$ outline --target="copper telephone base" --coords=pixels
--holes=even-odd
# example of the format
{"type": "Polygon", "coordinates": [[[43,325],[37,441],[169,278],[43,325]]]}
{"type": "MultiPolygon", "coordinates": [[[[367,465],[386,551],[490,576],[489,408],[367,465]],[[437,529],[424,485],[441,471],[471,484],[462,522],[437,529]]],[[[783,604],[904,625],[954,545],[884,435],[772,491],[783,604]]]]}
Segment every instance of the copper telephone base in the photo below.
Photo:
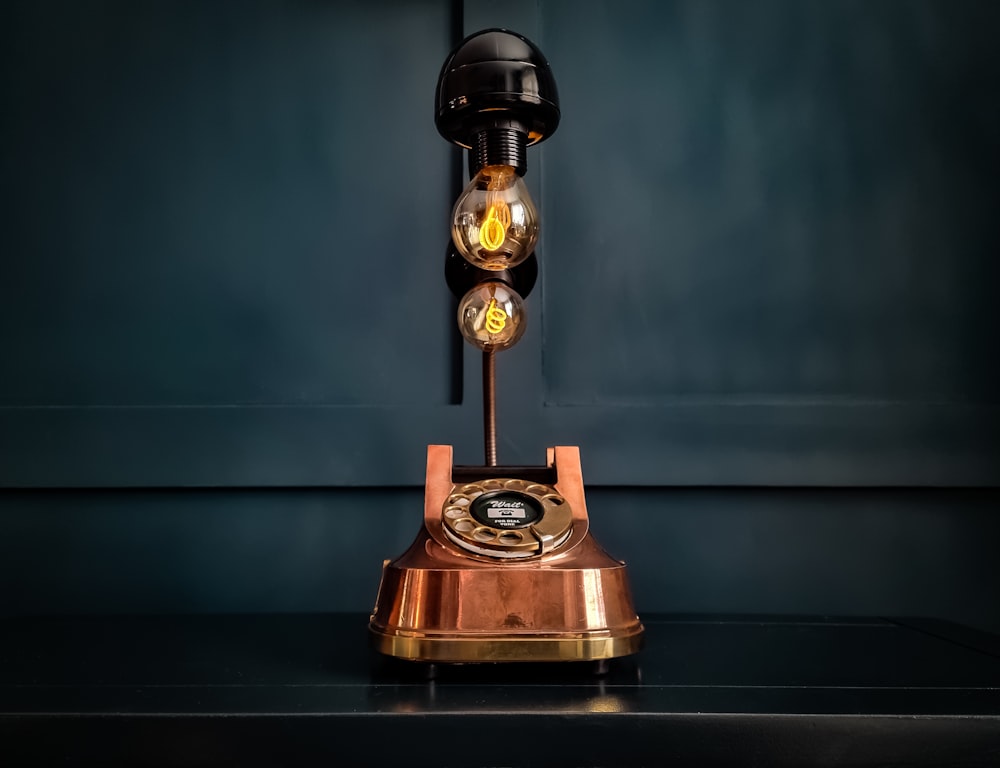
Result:
{"type": "Polygon", "coordinates": [[[439,663],[596,661],[634,654],[640,649],[643,628],[634,610],[625,564],[610,557],[589,534],[578,447],[549,448],[547,465],[552,484],[516,477],[456,478],[451,445],[428,446],[424,524],[410,548],[395,561],[386,561],[369,629],[376,651],[399,659],[439,663]]]}

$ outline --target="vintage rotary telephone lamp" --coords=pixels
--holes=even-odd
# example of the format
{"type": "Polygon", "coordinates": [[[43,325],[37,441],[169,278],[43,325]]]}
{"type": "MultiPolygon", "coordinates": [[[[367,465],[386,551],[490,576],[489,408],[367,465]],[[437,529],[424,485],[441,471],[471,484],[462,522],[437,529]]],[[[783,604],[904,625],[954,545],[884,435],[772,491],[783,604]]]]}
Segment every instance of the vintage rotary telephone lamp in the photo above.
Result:
{"type": "Polygon", "coordinates": [[[496,465],[495,354],[518,342],[525,330],[524,300],[535,282],[539,216],[522,178],[527,169],[527,148],[554,133],[560,118],[555,82],[545,57],[529,40],[506,30],[491,29],[469,36],[446,60],[437,85],[436,125],[444,138],[469,150],[470,182],[454,206],[451,244],[446,260],[446,280],[459,301],[458,324],[464,338],[483,351],[485,466],[454,466],[451,446],[433,445],[428,447],[423,526],[409,550],[395,560],[386,562],[369,628],[377,651],[405,660],[448,663],[550,661],[600,661],[637,652],[644,630],[635,612],[624,563],[612,559],[590,536],[578,447],[549,447],[545,466],[507,467],[496,465]]]}

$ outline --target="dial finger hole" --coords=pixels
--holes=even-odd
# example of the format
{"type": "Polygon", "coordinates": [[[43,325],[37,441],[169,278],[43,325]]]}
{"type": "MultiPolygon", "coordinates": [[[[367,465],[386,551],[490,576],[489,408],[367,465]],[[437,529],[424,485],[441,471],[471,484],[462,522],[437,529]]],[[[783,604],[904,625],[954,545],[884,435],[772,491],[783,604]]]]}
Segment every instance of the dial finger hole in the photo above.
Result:
{"type": "Polygon", "coordinates": [[[523,541],[523,537],[519,532],[513,531],[507,531],[500,534],[499,539],[499,543],[506,545],[515,545],[519,544],[523,541]]]}
{"type": "Polygon", "coordinates": [[[453,506],[445,509],[444,513],[447,518],[455,520],[464,517],[467,513],[465,509],[457,506],[453,506]]]}
{"type": "Polygon", "coordinates": [[[453,524],[453,528],[458,532],[463,533],[468,533],[473,530],[474,530],[475,526],[474,522],[469,518],[459,520],[453,524]]]}
{"type": "Polygon", "coordinates": [[[496,532],[487,528],[478,528],[473,532],[472,536],[476,541],[485,542],[493,541],[496,537],[496,532]]]}

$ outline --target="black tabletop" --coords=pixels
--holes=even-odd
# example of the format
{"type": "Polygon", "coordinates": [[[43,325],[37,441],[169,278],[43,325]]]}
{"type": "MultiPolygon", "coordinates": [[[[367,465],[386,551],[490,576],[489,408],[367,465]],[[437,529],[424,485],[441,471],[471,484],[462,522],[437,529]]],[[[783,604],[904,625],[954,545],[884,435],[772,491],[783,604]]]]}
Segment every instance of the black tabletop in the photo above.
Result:
{"type": "Polygon", "coordinates": [[[1000,638],[945,622],[911,619],[643,616],[648,631],[643,652],[599,670],[592,664],[430,666],[389,661],[369,651],[365,615],[315,615],[257,615],[11,618],[0,621],[0,764],[287,765],[568,765],[1000,765],[1000,638]]]}

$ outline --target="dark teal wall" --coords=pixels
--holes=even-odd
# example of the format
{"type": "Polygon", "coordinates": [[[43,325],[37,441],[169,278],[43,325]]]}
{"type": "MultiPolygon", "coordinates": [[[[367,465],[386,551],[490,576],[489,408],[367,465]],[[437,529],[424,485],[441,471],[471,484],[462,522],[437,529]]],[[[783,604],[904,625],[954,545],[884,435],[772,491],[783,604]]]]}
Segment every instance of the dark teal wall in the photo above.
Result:
{"type": "Polygon", "coordinates": [[[612,552],[630,562],[640,610],[924,614],[1000,629],[1000,571],[994,563],[1000,459],[1000,372],[996,308],[1000,158],[1000,60],[993,41],[1000,7],[988,2],[589,2],[216,2],[9,3],[1,29],[0,264],[0,612],[369,609],[382,559],[399,553],[417,531],[425,444],[452,443],[463,464],[480,460],[477,356],[458,344],[442,268],[449,209],[462,180],[460,158],[433,130],[433,93],[440,63],[462,33],[503,24],[535,38],[551,60],[562,95],[563,124],[550,141],[530,151],[528,181],[542,214],[541,283],[529,298],[529,335],[500,359],[500,461],[539,463],[548,444],[581,445],[595,533],[612,552]]]}
{"type": "MultiPolygon", "coordinates": [[[[1000,535],[999,494],[950,490],[826,489],[625,489],[600,487],[588,491],[593,533],[612,554],[628,560],[636,601],[641,611],[914,615],[948,618],[998,630],[996,544],[1000,535]]],[[[371,610],[383,558],[400,554],[413,538],[423,507],[419,489],[354,489],[342,490],[8,492],[0,497],[0,609],[1,613],[371,610]]]]}

